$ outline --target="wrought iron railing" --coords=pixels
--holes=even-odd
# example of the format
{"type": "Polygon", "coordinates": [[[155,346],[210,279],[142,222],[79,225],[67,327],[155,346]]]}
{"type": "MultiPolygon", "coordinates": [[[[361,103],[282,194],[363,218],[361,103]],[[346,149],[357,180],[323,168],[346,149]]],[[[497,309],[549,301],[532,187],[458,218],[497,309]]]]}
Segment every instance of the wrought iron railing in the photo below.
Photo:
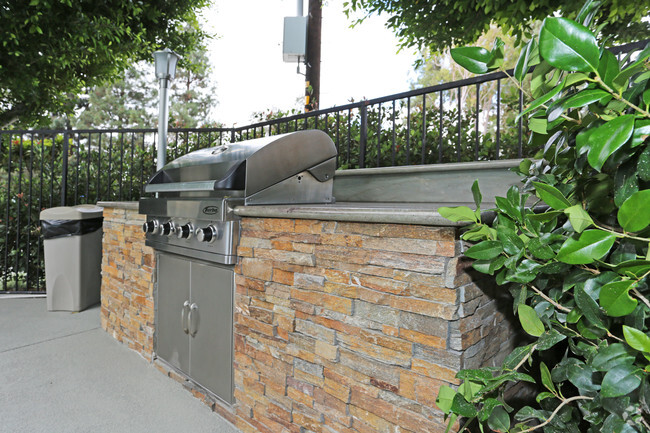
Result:
{"type": "MultiPolygon", "coordinates": [[[[338,148],[338,167],[343,169],[515,158],[533,156],[537,150],[528,140],[527,124],[514,120],[526,102],[523,92],[511,84],[507,73],[499,72],[317,111],[276,118],[237,128],[170,129],[168,136],[167,161],[191,151],[231,142],[311,128],[320,129],[328,133],[338,148]]],[[[43,252],[39,224],[39,214],[42,209],[54,206],[112,201],[137,200],[143,192],[144,185],[155,170],[157,129],[107,129],[103,130],[28,130],[0,131],[0,292],[44,291],[43,252]]],[[[611,49],[616,55],[644,48],[648,40],[611,49]]]]}

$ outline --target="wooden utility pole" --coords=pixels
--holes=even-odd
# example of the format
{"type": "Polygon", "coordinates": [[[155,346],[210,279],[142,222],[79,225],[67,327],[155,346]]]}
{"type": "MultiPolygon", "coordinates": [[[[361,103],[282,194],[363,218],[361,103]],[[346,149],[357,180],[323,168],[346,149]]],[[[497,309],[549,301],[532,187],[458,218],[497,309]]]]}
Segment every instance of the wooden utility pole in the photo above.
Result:
{"type": "Polygon", "coordinates": [[[319,105],[320,83],[321,42],[322,4],[322,0],[309,0],[308,13],[307,36],[306,61],[305,88],[305,112],[317,110],[319,105]]]}

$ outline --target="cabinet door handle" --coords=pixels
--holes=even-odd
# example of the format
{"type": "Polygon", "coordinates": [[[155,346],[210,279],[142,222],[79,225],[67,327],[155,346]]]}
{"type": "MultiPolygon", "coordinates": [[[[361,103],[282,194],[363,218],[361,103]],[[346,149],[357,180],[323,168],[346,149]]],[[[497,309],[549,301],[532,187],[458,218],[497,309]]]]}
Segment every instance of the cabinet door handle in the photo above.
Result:
{"type": "Polygon", "coordinates": [[[187,299],[183,304],[182,311],[182,315],[181,320],[182,326],[184,333],[188,334],[189,332],[188,316],[190,311],[190,303],[187,299]]]}
{"type": "Polygon", "coordinates": [[[198,306],[196,303],[192,303],[190,307],[189,315],[188,318],[190,334],[193,338],[196,335],[198,326],[198,306]]]}

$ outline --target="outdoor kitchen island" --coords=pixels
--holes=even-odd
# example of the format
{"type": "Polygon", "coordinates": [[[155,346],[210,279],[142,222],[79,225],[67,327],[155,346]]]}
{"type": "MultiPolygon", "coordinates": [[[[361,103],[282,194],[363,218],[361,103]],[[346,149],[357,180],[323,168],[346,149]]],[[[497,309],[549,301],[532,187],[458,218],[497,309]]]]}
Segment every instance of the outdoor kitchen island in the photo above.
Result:
{"type": "MultiPolygon", "coordinates": [[[[333,188],[337,204],[237,206],[234,211],[241,223],[234,275],[233,329],[233,345],[233,397],[230,405],[155,356],[155,252],[145,244],[142,225],[148,220],[138,213],[137,203],[104,202],[104,244],[101,317],[103,329],[141,354],[244,432],[445,432],[445,422],[434,401],[442,384],[456,384],[455,374],[459,369],[498,364],[514,341],[506,310],[499,303],[502,293],[481,275],[473,272],[463,255],[458,226],[437,215],[438,202],[407,202],[388,201],[379,203],[377,192],[390,201],[391,194],[380,184],[361,178],[366,174],[385,179],[397,176],[395,169],[337,171],[333,188]],[[360,194],[365,202],[345,200],[360,194]]],[[[466,176],[459,176],[458,167],[413,168],[388,181],[395,187],[412,175],[422,179],[437,175],[438,186],[409,182],[410,193],[428,187],[431,195],[444,194],[442,205],[471,202],[469,187],[474,178],[480,178],[488,202],[491,179],[499,179],[501,192],[517,179],[508,177],[507,166],[516,162],[505,164],[478,163],[462,167],[466,176]],[[457,185],[444,181],[455,177],[457,185]]]]}

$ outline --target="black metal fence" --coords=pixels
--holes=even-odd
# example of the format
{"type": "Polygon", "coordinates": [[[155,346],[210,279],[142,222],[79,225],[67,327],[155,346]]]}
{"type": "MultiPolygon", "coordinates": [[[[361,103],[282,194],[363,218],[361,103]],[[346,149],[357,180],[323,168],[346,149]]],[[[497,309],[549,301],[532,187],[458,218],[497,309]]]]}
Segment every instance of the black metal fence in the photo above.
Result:
{"type": "MultiPolygon", "coordinates": [[[[529,142],[527,125],[514,120],[527,102],[522,91],[514,86],[506,73],[500,72],[317,111],[276,118],[238,128],[169,129],[167,161],[197,149],[304,129],[321,129],[330,135],[338,150],[337,166],[342,169],[502,159],[534,156],[537,149],[529,142]]],[[[138,199],[148,178],[154,173],[158,137],[155,129],[100,130],[28,130],[0,131],[0,292],[44,291],[43,252],[38,215],[42,209],[55,206],[94,203],[98,201],[129,201],[138,199]]],[[[615,55],[644,48],[647,40],[613,49],[615,55]]]]}

